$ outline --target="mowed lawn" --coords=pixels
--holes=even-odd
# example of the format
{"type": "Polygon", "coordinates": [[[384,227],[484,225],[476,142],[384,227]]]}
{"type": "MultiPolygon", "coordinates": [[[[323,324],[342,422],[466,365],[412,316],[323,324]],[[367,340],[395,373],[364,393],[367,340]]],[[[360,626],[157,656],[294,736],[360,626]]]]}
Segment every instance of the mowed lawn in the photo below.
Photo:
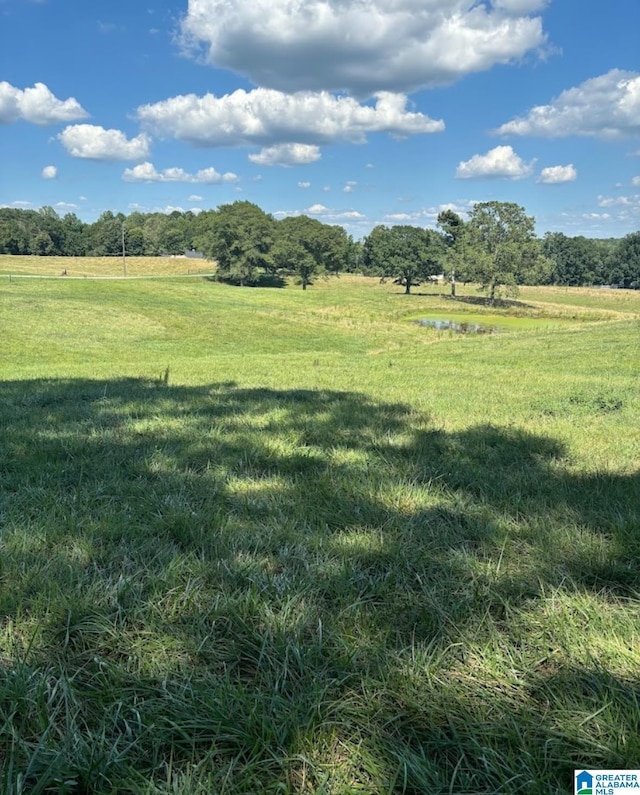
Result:
{"type": "Polygon", "coordinates": [[[346,275],[309,288],[235,288],[199,279],[23,279],[0,276],[2,345],[0,399],[0,792],[15,793],[550,793],[573,793],[573,769],[640,768],[640,292],[525,287],[516,302],[487,307],[470,286],[454,301],[443,286],[417,288],[415,296],[373,279],[346,275]],[[484,320],[496,333],[461,335],[418,324],[419,319],[484,320]]]}

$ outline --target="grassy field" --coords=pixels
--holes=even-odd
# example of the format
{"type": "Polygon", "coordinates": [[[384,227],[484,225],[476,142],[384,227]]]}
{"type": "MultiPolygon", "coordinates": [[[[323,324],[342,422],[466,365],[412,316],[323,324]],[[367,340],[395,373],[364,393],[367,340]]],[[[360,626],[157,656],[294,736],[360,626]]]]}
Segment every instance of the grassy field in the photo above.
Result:
{"type": "Polygon", "coordinates": [[[571,793],[574,768],[640,768],[640,292],[525,288],[516,302],[488,308],[470,287],[455,302],[438,286],[412,296],[364,277],[344,276],[306,290],[233,288],[202,279],[123,280],[0,278],[2,329],[0,420],[0,793],[136,793],[174,795],[225,793],[414,793],[571,793]],[[500,330],[487,335],[460,335],[417,325],[420,318],[482,319],[500,330]]]}
{"type": "Polygon", "coordinates": [[[211,273],[212,269],[211,263],[201,259],[181,257],[144,257],[126,256],[125,261],[120,257],[44,257],[28,255],[22,256],[0,255],[0,275],[51,277],[61,277],[64,271],[67,278],[102,277],[106,278],[123,277],[125,268],[127,277],[179,276],[211,273]]]}

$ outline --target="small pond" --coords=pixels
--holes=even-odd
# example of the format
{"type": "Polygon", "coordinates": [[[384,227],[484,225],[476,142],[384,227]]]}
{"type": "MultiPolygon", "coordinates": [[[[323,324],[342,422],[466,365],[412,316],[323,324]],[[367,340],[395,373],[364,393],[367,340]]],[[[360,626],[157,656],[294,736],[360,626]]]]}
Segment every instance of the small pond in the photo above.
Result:
{"type": "Polygon", "coordinates": [[[497,327],[462,321],[455,321],[448,319],[434,319],[424,318],[413,321],[419,325],[437,329],[437,330],[448,331],[459,334],[490,334],[498,331],[497,327]]]}

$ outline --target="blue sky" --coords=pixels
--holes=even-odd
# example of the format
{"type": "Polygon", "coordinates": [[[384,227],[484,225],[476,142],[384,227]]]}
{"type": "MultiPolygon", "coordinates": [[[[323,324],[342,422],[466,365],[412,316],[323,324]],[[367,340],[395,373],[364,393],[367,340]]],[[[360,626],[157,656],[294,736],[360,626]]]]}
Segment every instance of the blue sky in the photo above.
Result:
{"type": "Polygon", "coordinates": [[[342,226],[359,238],[377,224],[409,223],[432,227],[439,211],[447,207],[466,213],[477,200],[515,201],[536,217],[538,230],[599,237],[621,236],[640,228],[640,3],[636,0],[484,0],[145,0],[0,0],[0,205],[36,208],[47,204],[91,222],[105,211],[203,210],[239,199],[252,201],[278,217],[302,213],[342,226]]]}

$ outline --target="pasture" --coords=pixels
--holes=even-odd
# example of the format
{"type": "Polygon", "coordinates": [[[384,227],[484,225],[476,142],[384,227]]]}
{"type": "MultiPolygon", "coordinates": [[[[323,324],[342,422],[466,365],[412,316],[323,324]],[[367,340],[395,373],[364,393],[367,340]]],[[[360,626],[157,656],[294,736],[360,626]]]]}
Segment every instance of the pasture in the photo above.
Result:
{"type": "Polygon", "coordinates": [[[29,255],[15,256],[0,254],[0,275],[33,276],[54,278],[64,275],[68,278],[113,278],[126,276],[130,278],[148,278],[162,276],[182,276],[211,273],[213,267],[206,260],[179,256],[153,257],[127,256],[124,260],[120,257],[71,257],[57,256],[45,257],[29,255]]]}
{"type": "MultiPolygon", "coordinates": [[[[0,274],[2,329],[0,421],[0,792],[17,793],[328,793],[571,793],[574,768],[637,768],[640,757],[640,292],[525,287],[516,301],[488,308],[470,286],[454,301],[443,287],[424,286],[408,297],[398,287],[351,274],[301,289],[233,288],[202,278],[125,279],[11,278],[0,274]],[[493,335],[461,335],[417,325],[415,318],[472,318],[499,326],[493,335]]],[[[0,258],[0,273],[17,273],[12,258],[0,258]]],[[[39,275],[37,261],[21,272],[39,275]]]]}

